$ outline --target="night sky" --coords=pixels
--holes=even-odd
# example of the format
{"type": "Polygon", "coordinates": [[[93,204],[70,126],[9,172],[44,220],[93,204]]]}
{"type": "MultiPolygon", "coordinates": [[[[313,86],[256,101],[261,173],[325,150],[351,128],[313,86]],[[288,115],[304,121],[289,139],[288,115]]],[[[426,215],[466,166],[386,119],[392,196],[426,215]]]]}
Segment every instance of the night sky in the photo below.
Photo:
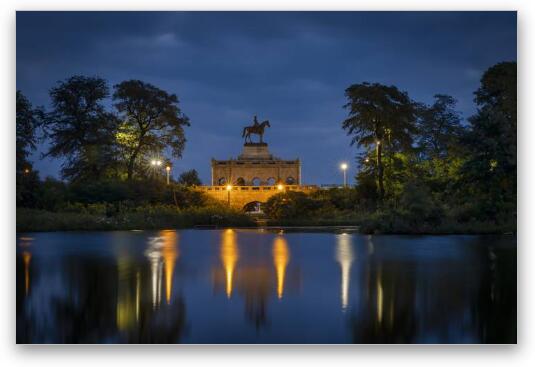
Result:
{"type": "MultiPolygon", "coordinates": [[[[473,92],[477,89],[482,72],[497,62],[516,60],[516,13],[511,12],[170,12],[17,12],[17,87],[36,105],[49,106],[48,90],[57,82],[75,74],[104,77],[111,86],[124,80],[139,79],[178,95],[183,112],[191,119],[191,127],[186,128],[187,143],[182,159],[174,160],[174,175],[192,167],[198,170],[204,183],[209,183],[211,158],[224,159],[238,156],[242,146],[241,130],[257,114],[260,121],[269,119],[272,127],[264,134],[273,155],[286,159],[301,158],[304,183],[321,184],[341,182],[342,176],[338,168],[340,161],[350,162],[351,178],[355,173],[356,148],[350,146],[350,139],[340,127],[346,115],[344,91],[349,85],[366,81],[392,84],[405,91],[415,100],[430,103],[435,93],[449,94],[458,99],[458,109],[465,119],[474,113],[473,92]]],[[[44,141],[32,158],[42,176],[58,176],[61,160],[39,159],[46,146],[44,141]]]]}

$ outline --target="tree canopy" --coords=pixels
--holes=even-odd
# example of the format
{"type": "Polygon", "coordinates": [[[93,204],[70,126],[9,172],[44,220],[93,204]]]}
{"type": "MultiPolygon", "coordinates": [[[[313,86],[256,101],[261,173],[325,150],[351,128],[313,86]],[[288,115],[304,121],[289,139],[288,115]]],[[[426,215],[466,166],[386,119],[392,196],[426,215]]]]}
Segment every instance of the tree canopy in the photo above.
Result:
{"type": "Polygon", "coordinates": [[[159,154],[166,148],[170,148],[173,156],[177,158],[181,157],[186,141],[183,126],[189,126],[189,119],[184,115],[179,107],[179,102],[176,94],[170,94],[148,83],[137,80],[129,80],[114,86],[113,99],[121,121],[117,137],[123,157],[126,162],[128,179],[132,179],[137,168],[141,168],[143,164],[142,160],[149,154],[159,154]]]}
{"type": "Polygon", "coordinates": [[[46,136],[50,139],[51,145],[45,155],[53,157],[63,157],[62,176],[73,181],[88,178],[95,179],[103,176],[115,160],[114,149],[114,138],[117,127],[117,120],[113,114],[106,111],[103,102],[109,95],[109,91],[106,81],[101,78],[76,75],[58,83],[50,92],[53,110],[47,113],[44,121],[46,136]]]}
{"type": "Polygon", "coordinates": [[[179,184],[186,186],[190,186],[201,185],[202,183],[199,177],[198,172],[194,169],[190,169],[192,170],[185,171],[181,173],[178,180],[179,184]]]}
{"type": "Polygon", "coordinates": [[[371,84],[366,82],[352,85],[344,91],[348,102],[344,107],[350,112],[348,118],[343,121],[342,126],[352,138],[351,143],[366,149],[375,145],[376,175],[380,199],[385,196],[383,156],[385,149],[391,154],[397,151],[409,148],[412,143],[412,136],[415,131],[416,115],[415,105],[406,92],[402,92],[394,86],[388,86],[377,83],[371,84]]]}
{"type": "Polygon", "coordinates": [[[16,148],[17,172],[20,172],[27,168],[30,164],[27,159],[29,155],[36,147],[37,138],[36,135],[36,129],[39,124],[39,115],[43,112],[38,109],[34,109],[30,101],[21,93],[23,92],[17,90],[16,95],[16,148]]]}

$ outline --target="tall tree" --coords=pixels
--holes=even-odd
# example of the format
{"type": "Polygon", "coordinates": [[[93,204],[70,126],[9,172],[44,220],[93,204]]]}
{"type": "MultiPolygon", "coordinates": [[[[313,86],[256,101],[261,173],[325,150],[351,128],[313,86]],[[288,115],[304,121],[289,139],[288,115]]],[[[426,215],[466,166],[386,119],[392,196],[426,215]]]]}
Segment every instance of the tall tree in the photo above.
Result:
{"type": "Polygon", "coordinates": [[[44,156],[62,157],[66,160],[62,165],[62,177],[72,180],[91,179],[100,178],[111,166],[114,161],[114,141],[117,128],[117,118],[111,113],[106,111],[103,102],[109,95],[109,91],[106,81],[101,78],[76,75],[58,83],[50,92],[53,110],[46,115],[45,122],[45,129],[47,137],[51,140],[51,146],[44,156]]]}
{"type": "Polygon", "coordinates": [[[434,96],[434,102],[431,106],[421,105],[418,112],[419,117],[417,126],[418,128],[418,145],[427,158],[446,158],[449,152],[457,146],[459,139],[463,132],[460,115],[455,109],[456,101],[453,97],[446,95],[438,94],[434,96]]]}
{"type": "Polygon", "coordinates": [[[491,67],[483,75],[479,89],[475,93],[475,101],[479,107],[477,113],[469,119],[470,128],[464,142],[468,150],[468,158],[466,163],[463,167],[467,184],[477,194],[483,195],[482,200],[486,200],[489,207],[496,209],[500,203],[507,203],[516,210],[516,178],[517,170],[516,166],[517,114],[517,67],[516,62],[502,62],[491,67]]]}
{"type": "Polygon", "coordinates": [[[16,94],[16,168],[18,173],[23,171],[29,167],[28,157],[31,152],[35,149],[37,140],[36,135],[36,129],[39,124],[39,116],[42,111],[38,109],[34,109],[29,100],[23,95],[21,91],[17,91],[16,94]]]}
{"type": "Polygon", "coordinates": [[[34,108],[28,99],[23,95],[21,91],[17,91],[16,94],[16,205],[29,207],[35,205],[39,181],[38,173],[32,169],[32,165],[28,158],[32,151],[35,150],[37,141],[36,130],[40,123],[43,111],[39,108],[34,108]]]}
{"type": "Polygon", "coordinates": [[[180,111],[178,97],[174,94],[170,94],[148,83],[137,80],[129,80],[116,85],[113,97],[115,105],[121,116],[121,124],[118,136],[118,140],[126,160],[128,180],[133,178],[136,167],[142,165],[141,159],[147,154],[156,152],[160,153],[164,148],[170,148],[174,157],[180,158],[186,142],[183,126],[189,126],[189,119],[180,111]]]}
{"type": "Polygon", "coordinates": [[[345,92],[348,102],[344,107],[349,110],[349,115],[342,125],[349,135],[353,137],[351,143],[366,149],[375,146],[376,164],[377,168],[375,171],[379,195],[381,199],[385,196],[383,154],[385,149],[394,152],[410,147],[412,143],[412,135],[415,129],[415,106],[406,92],[402,92],[394,86],[387,86],[376,83],[371,84],[365,83],[351,85],[345,92]]]}

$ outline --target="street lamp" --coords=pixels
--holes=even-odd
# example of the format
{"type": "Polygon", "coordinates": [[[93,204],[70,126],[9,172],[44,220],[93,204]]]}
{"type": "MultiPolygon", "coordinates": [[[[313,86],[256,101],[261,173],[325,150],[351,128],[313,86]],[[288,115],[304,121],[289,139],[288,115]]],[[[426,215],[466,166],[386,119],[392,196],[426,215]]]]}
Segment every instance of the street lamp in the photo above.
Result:
{"type": "Polygon", "coordinates": [[[166,169],[167,181],[167,185],[171,184],[170,183],[170,174],[171,168],[168,164],[165,169],[166,169]]]}
{"type": "Polygon", "coordinates": [[[230,192],[232,189],[232,185],[228,184],[226,187],[227,193],[228,205],[230,208],[230,192]]]}
{"type": "Polygon", "coordinates": [[[282,189],[283,191],[284,186],[282,184],[278,184],[277,187],[277,189],[281,191],[282,189]]]}
{"type": "Polygon", "coordinates": [[[348,167],[347,163],[342,163],[340,166],[341,170],[343,171],[344,183],[344,187],[347,187],[347,183],[346,172],[348,167]]]}

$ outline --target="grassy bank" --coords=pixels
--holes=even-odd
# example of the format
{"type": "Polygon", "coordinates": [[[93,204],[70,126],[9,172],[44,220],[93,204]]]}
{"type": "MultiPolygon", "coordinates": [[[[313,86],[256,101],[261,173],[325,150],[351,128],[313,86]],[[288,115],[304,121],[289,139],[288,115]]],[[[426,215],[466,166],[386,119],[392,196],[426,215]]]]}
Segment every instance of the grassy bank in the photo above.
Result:
{"type": "MultiPolygon", "coordinates": [[[[191,228],[196,226],[241,227],[255,227],[256,223],[251,217],[239,211],[220,206],[196,207],[181,209],[171,206],[147,206],[114,212],[107,212],[105,207],[97,206],[76,207],[57,212],[34,209],[17,208],[17,232],[36,231],[102,230],[160,229],[167,228],[191,228]]],[[[389,215],[373,213],[332,213],[327,215],[278,219],[268,219],[266,225],[271,226],[299,227],[338,226],[358,226],[361,233],[372,234],[487,234],[516,233],[516,223],[513,219],[508,223],[485,222],[474,220],[461,222],[449,217],[444,217],[439,221],[432,223],[400,215],[389,215]]]]}
{"type": "Polygon", "coordinates": [[[274,226],[359,226],[359,232],[367,234],[474,234],[493,234],[516,233],[516,222],[503,223],[487,222],[474,220],[465,222],[459,222],[451,218],[447,218],[437,223],[429,223],[422,221],[417,222],[413,221],[408,218],[400,217],[390,218],[373,214],[367,214],[359,216],[354,215],[342,217],[331,217],[297,218],[273,220],[268,220],[268,225],[274,226]]]}
{"type": "Polygon", "coordinates": [[[173,207],[157,206],[159,207],[143,207],[131,211],[116,213],[109,215],[95,211],[79,211],[55,212],[33,209],[18,208],[16,228],[18,232],[39,231],[97,230],[159,229],[166,228],[189,228],[199,225],[230,226],[246,227],[255,225],[254,221],[247,215],[231,209],[219,207],[207,207],[180,209],[173,207]]]}

